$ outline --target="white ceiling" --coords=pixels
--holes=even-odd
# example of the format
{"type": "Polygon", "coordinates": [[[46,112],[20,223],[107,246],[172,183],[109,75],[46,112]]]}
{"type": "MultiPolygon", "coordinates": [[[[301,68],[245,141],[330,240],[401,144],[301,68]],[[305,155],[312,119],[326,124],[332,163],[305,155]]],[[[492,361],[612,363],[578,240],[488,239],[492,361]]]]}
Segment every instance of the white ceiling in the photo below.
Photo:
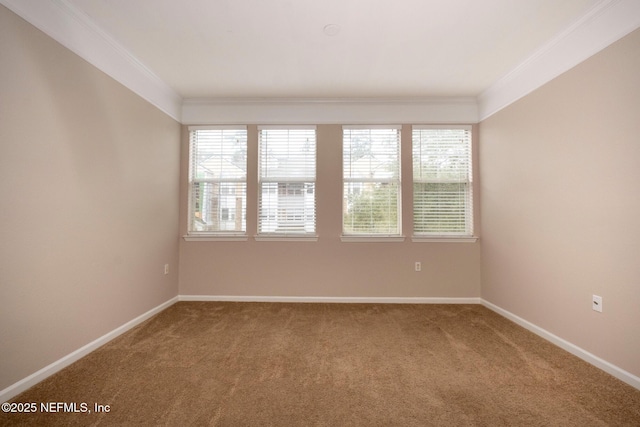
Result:
{"type": "Polygon", "coordinates": [[[66,0],[86,15],[184,98],[286,97],[297,98],[476,96],[531,55],[535,50],[574,23],[600,0],[242,0],[66,0]],[[327,36],[322,29],[331,24],[340,26],[336,36],[327,36]]]}
{"type": "Polygon", "coordinates": [[[640,0],[205,0],[0,0],[8,8],[172,117],[185,124],[284,123],[473,123],[481,121],[640,27],[640,0]]]}

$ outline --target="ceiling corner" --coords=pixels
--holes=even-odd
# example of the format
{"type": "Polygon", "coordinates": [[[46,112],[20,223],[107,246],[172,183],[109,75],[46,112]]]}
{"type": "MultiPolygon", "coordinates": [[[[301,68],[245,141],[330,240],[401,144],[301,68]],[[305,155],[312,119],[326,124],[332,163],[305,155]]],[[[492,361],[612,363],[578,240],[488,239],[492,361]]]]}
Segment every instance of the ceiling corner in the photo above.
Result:
{"type": "Polygon", "coordinates": [[[43,0],[35,1],[13,0],[0,0],[0,3],[55,40],[141,97],[177,121],[181,121],[182,97],[132,55],[121,45],[92,22],[90,18],[64,0],[43,0]]]}
{"type": "Polygon", "coordinates": [[[484,120],[592,56],[636,29],[640,27],[640,2],[636,0],[603,0],[589,10],[568,28],[540,48],[519,65],[500,79],[478,96],[479,121],[484,120]]]}

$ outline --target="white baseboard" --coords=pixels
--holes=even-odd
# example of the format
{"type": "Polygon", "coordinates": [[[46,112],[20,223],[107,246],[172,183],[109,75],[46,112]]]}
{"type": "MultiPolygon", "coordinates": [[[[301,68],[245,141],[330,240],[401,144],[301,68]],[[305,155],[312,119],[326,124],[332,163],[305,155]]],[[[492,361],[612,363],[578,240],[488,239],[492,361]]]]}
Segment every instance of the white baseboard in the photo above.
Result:
{"type": "Polygon", "coordinates": [[[1,391],[0,392],[0,402],[5,402],[43,380],[59,371],[127,331],[170,306],[178,301],[178,296],[167,301],[93,341],[23,379],[1,391]]]}
{"type": "Polygon", "coordinates": [[[508,319],[563,349],[613,376],[639,390],[640,390],[640,378],[604,360],[581,348],[510,312],[481,298],[481,304],[493,311],[508,319]]]}
{"type": "Polygon", "coordinates": [[[313,297],[293,296],[238,296],[216,295],[179,295],[179,301],[210,301],[233,302],[280,302],[313,303],[368,303],[391,304],[481,304],[481,298],[475,298],[417,297],[339,297],[317,296],[313,297]]]}
{"type": "Polygon", "coordinates": [[[219,301],[242,302],[287,302],[310,303],[369,303],[392,304],[480,304],[538,335],[578,357],[610,374],[635,388],[640,390],[640,378],[541,328],[514,314],[480,298],[398,297],[303,297],[281,296],[237,296],[215,295],[179,295],[154,308],[77,350],[43,368],[29,376],[6,388],[0,392],[0,402],[5,402],[81,358],[168,307],[179,301],[219,301]]]}

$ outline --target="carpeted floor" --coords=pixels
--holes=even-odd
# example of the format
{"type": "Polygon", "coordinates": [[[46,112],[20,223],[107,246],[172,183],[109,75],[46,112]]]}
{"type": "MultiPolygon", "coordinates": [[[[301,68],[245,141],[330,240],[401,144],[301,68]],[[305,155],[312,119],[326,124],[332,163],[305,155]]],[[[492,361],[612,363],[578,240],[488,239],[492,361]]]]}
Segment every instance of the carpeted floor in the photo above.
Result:
{"type": "Polygon", "coordinates": [[[48,425],[257,426],[640,426],[640,392],[479,305],[313,304],[180,302],[13,399],[17,402],[37,402],[37,414],[0,414],[0,425],[48,425]],[[79,412],[42,413],[41,404],[51,402],[75,403],[79,412]],[[94,404],[108,406],[109,412],[96,413],[94,404]]]}

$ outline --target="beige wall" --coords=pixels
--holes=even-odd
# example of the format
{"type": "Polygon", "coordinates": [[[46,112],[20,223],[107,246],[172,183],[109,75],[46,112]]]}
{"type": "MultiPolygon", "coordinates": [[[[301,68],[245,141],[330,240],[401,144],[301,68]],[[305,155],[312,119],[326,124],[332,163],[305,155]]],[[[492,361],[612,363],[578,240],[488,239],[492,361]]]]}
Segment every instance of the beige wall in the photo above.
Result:
{"type": "Polygon", "coordinates": [[[179,140],[180,125],[0,5],[0,391],[177,295],[179,140]],[[173,272],[165,277],[163,273],[163,263],[172,264],[173,272]]]}
{"type": "Polygon", "coordinates": [[[482,232],[482,298],[525,319],[635,375],[640,376],[640,201],[640,30],[633,33],[514,104],[480,123],[481,150],[482,232]],[[591,310],[591,294],[603,296],[603,314],[591,310]]]}
{"type": "MultiPolygon", "coordinates": [[[[180,242],[180,295],[245,296],[400,297],[480,297],[480,243],[411,243],[412,212],[411,157],[411,127],[405,125],[402,130],[403,227],[406,240],[402,243],[347,243],[340,240],[342,225],[342,125],[317,125],[317,230],[319,237],[318,242],[257,242],[253,240],[257,227],[257,125],[250,125],[248,129],[249,172],[248,179],[247,228],[250,239],[245,242],[180,242]],[[414,261],[422,261],[422,272],[414,272],[414,261]]],[[[188,133],[184,126],[182,142],[181,212],[180,231],[186,235],[187,209],[188,133]]]]}

